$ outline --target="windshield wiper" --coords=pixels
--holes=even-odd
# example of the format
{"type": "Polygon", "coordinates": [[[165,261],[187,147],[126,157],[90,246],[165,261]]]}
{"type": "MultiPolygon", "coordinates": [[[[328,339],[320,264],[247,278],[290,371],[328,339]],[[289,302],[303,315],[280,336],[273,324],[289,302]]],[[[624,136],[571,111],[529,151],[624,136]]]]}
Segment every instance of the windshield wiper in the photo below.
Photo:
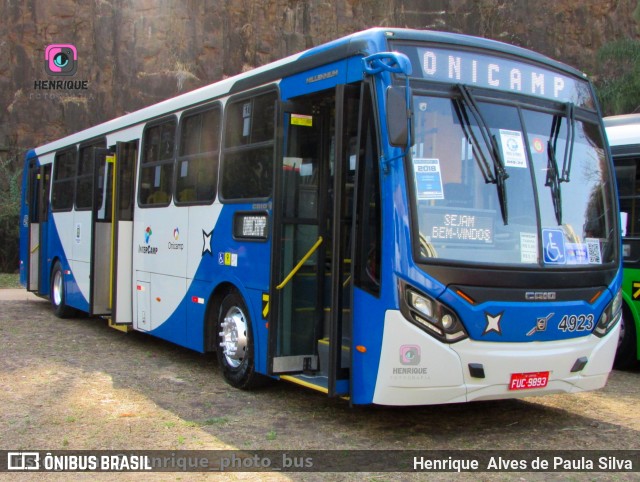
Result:
{"type": "Polygon", "coordinates": [[[562,225],[561,187],[560,185],[561,181],[556,158],[556,151],[558,136],[560,128],[561,120],[560,116],[555,115],[552,122],[550,138],[547,144],[547,153],[548,157],[547,172],[545,186],[550,188],[551,195],[553,203],[554,210],[558,225],[562,225]]]}
{"type": "Polygon", "coordinates": [[[550,188],[556,218],[559,225],[562,225],[562,207],[561,182],[570,182],[571,165],[575,138],[575,122],[574,105],[571,103],[567,103],[565,109],[565,117],[555,114],[554,116],[551,128],[550,138],[547,146],[548,162],[545,186],[550,188]],[[563,163],[562,172],[559,171],[556,155],[561,123],[563,118],[567,118],[567,133],[563,163]]]}
{"type": "Polygon", "coordinates": [[[565,147],[565,151],[563,163],[562,174],[560,178],[560,182],[570,182],[570,177],[571,165],[575,140],[575,120],[574,103],[567,103],[565,111],[567,120],[567,138],[565,147]]]}
{"type": "Polygon", "coordinates": [[[462,101],[454,98],[453,103],[455,111],[467,141],[471,145],[472,151],[472,155],[483,177],[485,184],[496,184],[496,179],[493,174],[490,164],[486,159],[483,152],[479,147],[479,142],[471,126],[471,123],[468,117],[467,112],[462,101]]]}
{"type": "MultiPolygon", "coordinates": [[[[504,224],[508,225],[508,216],[506,184],[505,182],[509,175],[506,171],[504,163],[496,139],[491,133],[489,126],[483,116],[472,94],[466,85],[461,84],[456,85],[461,94],[463,103],[471,113],[475,120],[485,145],[493,163],[494,168],[494,172],[492,173],[486,160],[482,154],[482,161],[486,170],[480,167],[485,178],[485,182],[496,184],[499,203],[504,224]]],[[[463,117],[467,128],[471,134],[471,138],[477,147],[476,151],[482,152],[467,116],[464,113],[463,117]]]]}

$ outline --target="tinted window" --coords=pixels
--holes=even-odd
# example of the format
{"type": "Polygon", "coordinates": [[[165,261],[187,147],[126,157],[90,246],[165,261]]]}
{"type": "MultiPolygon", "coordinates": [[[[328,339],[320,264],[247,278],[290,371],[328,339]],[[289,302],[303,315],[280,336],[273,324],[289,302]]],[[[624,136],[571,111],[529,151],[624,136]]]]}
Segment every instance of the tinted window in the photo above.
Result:
{"type": "Polygon", "coordinates": [[[76,183],[76,209],[81,210],[90,209],[92,205],[93,193],[94,156],[94,148],[105,148],[105,142],[102,141],[92,144],[80,147],[79,155],[78,172],[76,183]]]}
{"type": "Polygon", "coordinates": [[[623,234],[627,236],[634,237],[640,236],[640,157],[620,157],[615,159],[615,167],[620,204],[620,212],[625,213],[626,221],[626,225],[622,225],[623,234]]]}
{"type": "Polygon", "coordinates": [[[57,153],[54,161],[54,175],[52,191],[52,198],[51,203],[53,211],[60,211],[69,210],[73,207],[75,176],[76,178],[76,149],[74,148],[57,153]]]}
{"type": "Polygon", "coordinates": [[[219,150],[220,110],[217,106],[212,109],[191,114],[186,114],[181,121],[180,151],[177,165],[176,188],[176,204],[206,204],[211,202],[215,199],[217,177],[219,150]]]}
{"type": "Polygon", "coordinates": [[[172,118],[146,128],[143,137],[143,154],[140,177],[139,192],[139,202],[141,206],[168,205],[171,198],[176,123],[176,119],[172,118]]]}
{"type": "Polygon", "coordinates": [[[265,198],[271,196],[273,179],[273,148],[276,93],[272,92],[251,98],[239,100],[230,103],[226,111],[225,151],[222,168],[221,195],[226,200],[265,198]]]}

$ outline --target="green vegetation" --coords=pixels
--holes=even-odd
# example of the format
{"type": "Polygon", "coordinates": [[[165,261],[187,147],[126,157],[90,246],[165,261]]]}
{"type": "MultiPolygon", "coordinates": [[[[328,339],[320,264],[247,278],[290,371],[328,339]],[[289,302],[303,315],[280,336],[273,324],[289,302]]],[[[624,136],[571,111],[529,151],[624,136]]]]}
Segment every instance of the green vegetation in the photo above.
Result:
{"type": "Polygon", "coordinates": [[[632,113],[640,110],[640,41],[629,39],[620,39],[603,45],[599,50],[597,57],[600,74],[595,82],[599,99],[604,115],[612,115],[632,113]]]}
{"type": "MultiPolygon", "coordinates": [[[[600,104],[604,115],[615,115],[632,113],[640,111],[640,41],[629,38],[624,38],[605,43],[597,52],[597,71],[593,77],[600,104]]],[[[640,24],[640,0],[633,13],[633,19],[640,24]]]]}
{"type": "Polygon", "coordinates": [[[19,282],[19,274],[0,273],[0,289],[15,288],[22,288],[19,282]]]}
{"type": "Polygon", "coordinates": [[[20,202],[20,194],[22,170],[19,166],[18,155],[3,156],[6,152],[0,154],[0,236],[3,241],[0,245],[0,272],[14,273],[18,270],[19,262],[18,248],[19,246],[19,224],[20,202]]]}

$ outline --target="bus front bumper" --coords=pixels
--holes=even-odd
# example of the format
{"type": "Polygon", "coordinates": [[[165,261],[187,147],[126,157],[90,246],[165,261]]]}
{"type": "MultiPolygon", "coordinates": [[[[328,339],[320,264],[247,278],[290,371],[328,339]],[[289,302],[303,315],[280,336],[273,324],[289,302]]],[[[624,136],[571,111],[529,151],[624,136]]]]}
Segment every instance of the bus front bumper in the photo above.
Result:
{"type": "Polygon", "coordinates": [[[441,343],[406,320],[399,311],[391,310],[386,313],[381,356],[372,403],[387,405],[421,405],[464,402],[476,400],[519,398],[555,393],[571,393],[598,389],[605,385],[613,364],[619,333],[619,324],[602,339],[593,335],[565,340],[546,342],[510,343],[481,342],[469,339],[450,345],[441,343]],[[542,373],[548,372],[548,381],[544,388],[510,389],[512,385],[512,375],[542,373]]]}

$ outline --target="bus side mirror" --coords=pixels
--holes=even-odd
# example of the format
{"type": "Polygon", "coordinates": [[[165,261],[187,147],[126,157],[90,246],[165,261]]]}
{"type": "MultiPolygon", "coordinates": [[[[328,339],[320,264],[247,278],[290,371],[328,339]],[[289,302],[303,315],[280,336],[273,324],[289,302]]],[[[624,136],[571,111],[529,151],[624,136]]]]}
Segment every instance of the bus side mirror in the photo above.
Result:
{"type": "MultiPolygon", "coordinates": [[[[411,120],[412,114],[410,108],[407,104],[407,94],[406,87],[394,86],[387,87],[386,98],[387,111],[386,109],[387,132],[390,144],[395,147],[407,148],[409,141],[409,125],[413,126],[411,120]]],[[[411,97],[409,91],[409,99],[411,97]]]]}

